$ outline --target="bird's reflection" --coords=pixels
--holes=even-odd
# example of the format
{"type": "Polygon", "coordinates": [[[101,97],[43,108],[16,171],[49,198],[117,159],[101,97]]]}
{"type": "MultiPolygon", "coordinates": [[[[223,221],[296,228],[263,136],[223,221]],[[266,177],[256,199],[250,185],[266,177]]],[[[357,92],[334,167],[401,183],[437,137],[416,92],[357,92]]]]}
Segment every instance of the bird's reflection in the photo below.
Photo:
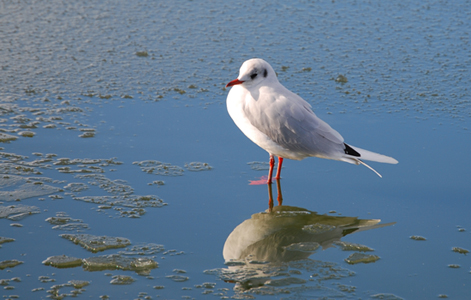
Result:
{"type": "MultiPolygon", "coordinates": [[[[336,264],[325,262],[316,261],[309,258],[317,249],[326,249],[335,245],[342,245],[341,239],[345,236],[357,232],[388,226],[395,223],[381,224],[379,219],[360,219],[356,217],[323,215],[298,207],[282,205],[281,187],[278,179],[277,184],[277,196],[278,206],[273,206],[273,193],[269,184],[269,208],[266,212],[256,213],[236,227],[227,238],[223,251],[223,256],[229,268],[218,270],[219,277],[226,281],[237,283],[236,288],[243,291],[256,287],[268,286],[276,280],[286,280],[276,285],[284,285],[287,279],[288,285],[294,283],[289,268],[296,263],[298,269],[309,264],[312,272],[312,265],[336,264]]],[[[310,278],[304,279],[297,278],[299,284],[305,282],[310,278]]],[[[348,277],[349,271],[344,272],[348,277]]],[[[324,274],[330,272],[323,270],[324,274]]],[[[360,245],[349,243],[351,245],[360,245]]]]}
{"type": "MultiPolygon", "coordinates": [[[[276,179],[277,191],[277,201],[279,206],[281,206],[283,201],[281,188],[280,179],[276,179]]],[[[273,198],[272,185],[270,184],[268,185],[269,201],[269,212],[272,212],[274,204],[273,198]]]]}

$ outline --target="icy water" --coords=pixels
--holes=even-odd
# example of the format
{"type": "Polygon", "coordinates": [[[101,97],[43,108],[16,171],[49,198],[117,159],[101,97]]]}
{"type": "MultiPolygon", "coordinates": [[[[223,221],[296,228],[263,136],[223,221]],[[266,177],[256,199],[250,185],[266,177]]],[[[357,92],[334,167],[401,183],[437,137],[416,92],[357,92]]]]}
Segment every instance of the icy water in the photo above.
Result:
{"type": "Polygon", "coordinates": [[[406,4],[363,1],[236,2],[160,1],[1,1],[0,6],[0,148],[0,293],[3,299],[62,299],[73,297],[97,299],[429,299],[439,298],[466,299],[471,295],[471,218],[471,165],[468,153],[471,148],[470,52],[471,5],[466,1],[418,1],[406,4]],[[268,154],[248,140],[233,123],[225,109],[226,83],[237,77],[241,62],[253,57],[262,57],[274,67],[282,84],[310,102],[318,115],[342,134],[348,143],[397,158],[399,165],[372,164],[383,176],[382,180],[365,167],[314,158],[299,162],[286,160],[279,185],[248,185],[267,173],[268,154]],[[274,210],[267,212],[270,192],[273,196],[274,210]]]}

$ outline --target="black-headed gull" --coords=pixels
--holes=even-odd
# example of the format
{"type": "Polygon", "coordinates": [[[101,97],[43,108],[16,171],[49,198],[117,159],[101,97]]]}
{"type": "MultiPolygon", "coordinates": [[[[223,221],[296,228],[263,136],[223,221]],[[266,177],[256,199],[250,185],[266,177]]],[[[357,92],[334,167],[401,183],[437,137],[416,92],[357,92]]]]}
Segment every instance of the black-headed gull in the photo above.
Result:
{"type": "Polygon", "coordinates": [[[282,165],[283,158],[301,160],[307,157],[317,157],[342,161],[354,164],[363,164],[381,177],[379,173],[362,161],[366,160],[394,164],[399,163],[394,158],[372,152],[346,144],[342,136],[325,122],[318,118],[312,110],[311,105],[296,94],[290,91],[279,82],[273,68],[263,59],[255,58],[245,61],[241,66],[238,78],[228,83],[225,87],[232,87],[227,98],[227,109],[232,119],[242,132],[256,144],[267,151],[270,156],[270,167],[267,184],[271,183],[275,161],[274,156],[278,156],[278,166],[275,179],[279,179],[282,165]]]}

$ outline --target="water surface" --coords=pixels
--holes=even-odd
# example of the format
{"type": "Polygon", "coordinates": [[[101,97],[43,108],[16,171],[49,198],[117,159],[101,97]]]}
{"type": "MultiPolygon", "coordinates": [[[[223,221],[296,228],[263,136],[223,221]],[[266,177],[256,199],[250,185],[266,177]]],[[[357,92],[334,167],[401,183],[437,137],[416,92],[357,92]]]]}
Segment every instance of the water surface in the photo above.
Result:
{"type": "Polygon", "coordinates": [[[235,3],[157,2],[48,2],[5,2],[1,4],[0,74],[1,184],[1,262],[2,296],[19,299],[78,297],[129,299],[230,298],[286,298],[395,299],[466,298],[469,294],[470,256],[452,248],[471,250],[469,212],[470,144],[469,53],[470,8],[467,2],[372,3],[367,1],[274,3],[242,2],[235,3]],[[346,142],[397,158],[399,165],[372,164],[383,176],[382,180],[364,167],[313,158],[302,161],[285,161],[281,183],[283,206],[277,208],[277,190],[273,184],[274,212],[268,214],[269,188],[247,184],[265,175],[264,165],[269,155],[248,140],[232,122],[225,109],[225,84],[236,77],[242,61],[254,57],[264,58],[275,68],[282,83],[311,103],[316,113],[344,136],[346,142]],[[68,240],[88,233],[93,240],[120,241],[101,252],[68,240]],[[50,256],[77,258],[78,264],[62,268],[43,263],[50,256]],[[222,255],[237,231],[248,244],[231,252],[232,256],[222,255]],[[251,162],[259,162],[260,170],[253,170],[251,162]],[[343,83],[335,80],[341,74],[348,79],[343,83]]]}

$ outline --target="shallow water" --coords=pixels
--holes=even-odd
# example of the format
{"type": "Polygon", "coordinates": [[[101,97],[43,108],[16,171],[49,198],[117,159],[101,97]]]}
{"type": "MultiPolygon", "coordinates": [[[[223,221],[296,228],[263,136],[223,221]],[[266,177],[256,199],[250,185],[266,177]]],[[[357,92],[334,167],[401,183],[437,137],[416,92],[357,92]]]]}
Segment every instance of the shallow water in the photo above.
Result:
{"type": "Polygon", "coordinates": [[[373,3],[362,1],[320,3],[309,1],[267,4],[255,2],[215,3],[138,1],[132,2],[1,2],[0,77],[0,202],[0,275],[2,296],[19,299],[78,297],[126,299],[228,298],[288,298],[393,299],[467,298],[471,290],[469,285],[471,261],[465,250],[471,249],[469,210],[471,164],[466,155],[471,143],[469,128],[471,113],[469,93],[471,53],[469,48],[470,8],[467,3],[418,2],[409,4],[373,3]],[[348,143],[397,158],[399,165],[372,164],[383,176],[382,180],[366,168],[327,160],[285,161],[280,187],[284,206],[277,207],[277,186],[273,184],[274,212],[267,214],[269,195],[267,187],[248,184],[266,174],[267,154],[243,136],[225,111],[226,83],[236,77],[241,63],[250,57],[262,57],[271,63],[283,84],[310,102],[318,115],[342,134],[348,143]],[[78,259],[66,268],[48,264],[47,258],[57,255],[78,259]],[[87,233],[83,246],[68,236],[87,233]],[[234,235],[242,238],[244,242],[233,244],[234,235]],[[243,260],[240,253],[253,254],[243,260]]]}

